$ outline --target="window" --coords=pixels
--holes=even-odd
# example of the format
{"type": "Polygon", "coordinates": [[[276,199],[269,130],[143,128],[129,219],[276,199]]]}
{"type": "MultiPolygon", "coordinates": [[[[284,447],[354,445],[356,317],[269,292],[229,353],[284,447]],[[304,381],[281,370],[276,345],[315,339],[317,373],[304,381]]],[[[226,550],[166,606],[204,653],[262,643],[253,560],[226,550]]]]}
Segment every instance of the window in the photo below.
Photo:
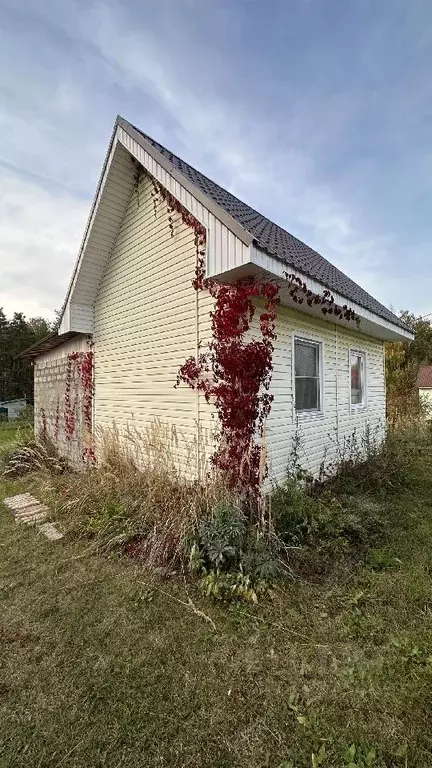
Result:
{"type": "Polygon", "coordinates": [[[318,342],[313,342],[305,339],[295,338],[294,343],[295,396],[295,407],[298,412],[314,411],[316,412],[321,410],[321,366],[321,344],[318,342]]]}
{"type": "Polygon", "coordinates": [[[351,393],[351,407],[361,407],[365,405],[365,354],[366,353],[352,350],[350,352],[350,371],[351,393]]]}

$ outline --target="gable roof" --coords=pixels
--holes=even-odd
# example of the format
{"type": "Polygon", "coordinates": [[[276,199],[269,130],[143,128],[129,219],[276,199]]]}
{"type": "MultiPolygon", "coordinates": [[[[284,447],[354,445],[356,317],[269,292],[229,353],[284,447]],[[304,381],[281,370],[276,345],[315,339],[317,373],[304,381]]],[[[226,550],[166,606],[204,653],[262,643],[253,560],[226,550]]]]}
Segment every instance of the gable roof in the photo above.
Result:
{"type": "Polygon", "coordinates": [[[299,271],[323,284],[327,288],[338,293],[404,330],[410,330],[404,322],[316,251],[235,196],[176,155],[135,126],[120,118],[122,123],[130,126],[166,158],[173,167],[216,204],[222,208],[250,234],[258,248],[281,261],[289,267],[299,271]]]}
{"type": "Polygon", "coordinates": [[[432,365],[425,365],[420,367],[417,377],[417,388],[432,388],[432,365]]]}

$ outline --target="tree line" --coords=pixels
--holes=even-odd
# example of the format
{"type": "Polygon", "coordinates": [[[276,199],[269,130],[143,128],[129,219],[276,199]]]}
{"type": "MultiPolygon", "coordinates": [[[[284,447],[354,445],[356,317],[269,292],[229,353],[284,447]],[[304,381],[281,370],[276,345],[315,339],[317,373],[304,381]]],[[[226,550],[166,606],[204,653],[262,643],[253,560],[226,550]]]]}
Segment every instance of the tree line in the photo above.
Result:
{"type": "Polygon", "coordinates": [[[7,318],[2,308],[0,308],[0,401],[26,397],[32,403],[34,390],[33,377],[33,368],[30,360],[16,360],[18,354],[39,341],[51,332],[55,325],[40,317],[27,319],[23,313],[16,311],[11,319],[7,318]]]}

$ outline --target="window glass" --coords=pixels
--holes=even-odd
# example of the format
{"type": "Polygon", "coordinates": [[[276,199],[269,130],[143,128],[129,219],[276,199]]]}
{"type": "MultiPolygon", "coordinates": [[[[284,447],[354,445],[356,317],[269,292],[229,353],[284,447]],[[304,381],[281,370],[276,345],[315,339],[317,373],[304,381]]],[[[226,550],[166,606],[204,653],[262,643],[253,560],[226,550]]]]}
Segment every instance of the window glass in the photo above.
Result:
{"type": "Polygon", "coordinates": [[[321,406],[320,358],[320,344],[300,339],[295,339],[294,348],[295,390],[295,406],[297,411],[301,411],[320,410],[321,406]]]}
{"type": "Polygon", "coordinates": [[[351,352],[350,355],[351,389],[351,405],[362,405],[364,402],[364,354],[357,352],[351,352]]]}

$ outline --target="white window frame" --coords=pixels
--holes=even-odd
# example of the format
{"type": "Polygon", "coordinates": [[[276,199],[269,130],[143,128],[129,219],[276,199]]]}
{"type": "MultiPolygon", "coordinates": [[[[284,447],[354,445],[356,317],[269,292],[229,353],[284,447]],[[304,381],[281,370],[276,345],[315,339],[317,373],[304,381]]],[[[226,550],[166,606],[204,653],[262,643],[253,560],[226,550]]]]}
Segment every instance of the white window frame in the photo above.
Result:
{"type": "Polygon", "coordinates": [[[302,420],[307,419],[322,418],[324,415],[324,346],[323,339],[315,337],[299,332],[292,333],[292,390],[293,412],[293,417],[302,420]],[[295,363],[295,341],[302,341],[317,346],[319,351],[319,384],[320,406],[318,409],[303,410],[297,410],[296,405],[296,386],[295,363]]]}
{"type": "Polygon", "coordinates": [[[350,410],[351,412],[362,411],[367,408],[367,356],[365,350],[354,348],[350,348],[348,355],[349,388],[349,394],[350,410]],[[351,356],[354,355],[361,357],[362,362],[361,369],[361,373],[363,381],[362,391],[363,399],[361,403],[352,403],[351,371],[351,356]]]}

